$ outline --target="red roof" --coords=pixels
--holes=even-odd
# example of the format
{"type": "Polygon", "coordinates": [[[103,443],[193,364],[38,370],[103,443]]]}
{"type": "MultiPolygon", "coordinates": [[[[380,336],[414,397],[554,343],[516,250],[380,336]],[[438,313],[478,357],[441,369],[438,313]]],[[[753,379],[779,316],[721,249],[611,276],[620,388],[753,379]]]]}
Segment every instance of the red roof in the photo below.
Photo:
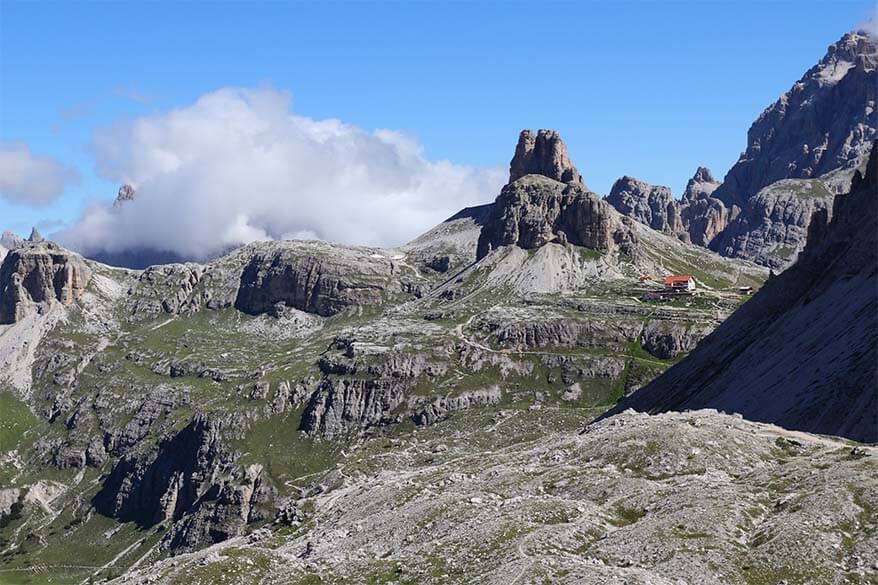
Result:
{"type": "Polygon", "coordinates": [[[687,283],[690,279],[694,281],[694,277],[690,275],[671,275],[664,278],[664,285],[682,284],[687,283]]]}

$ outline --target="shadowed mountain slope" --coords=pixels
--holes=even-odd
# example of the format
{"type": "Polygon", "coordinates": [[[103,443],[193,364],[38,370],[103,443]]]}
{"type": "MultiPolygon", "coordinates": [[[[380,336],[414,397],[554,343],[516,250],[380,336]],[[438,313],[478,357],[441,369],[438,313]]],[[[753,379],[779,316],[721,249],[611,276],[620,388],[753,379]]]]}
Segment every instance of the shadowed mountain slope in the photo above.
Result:
{"type": "Polygon", "coordinates": [[[836,197],[831,223],[825,210],[817,213],[810,227],[807,246],[794,266],[767,283],[762,290],[712,333],[688,357],[611,410],[607,416],[628,408],[649,412],[709,408],[740,413],[747,418],[811,432],[833,434],[871,443],[878,439],[878,249],[878,143],[874,144],[865,175],[855,174],[849,194],[836,197]]]}

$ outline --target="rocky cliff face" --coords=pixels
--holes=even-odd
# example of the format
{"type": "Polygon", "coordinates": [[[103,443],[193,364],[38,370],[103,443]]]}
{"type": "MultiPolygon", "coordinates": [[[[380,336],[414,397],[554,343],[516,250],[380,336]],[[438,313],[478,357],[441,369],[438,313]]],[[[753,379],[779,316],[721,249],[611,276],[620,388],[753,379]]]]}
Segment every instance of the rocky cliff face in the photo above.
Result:
{"type": "Polygon", "coordinates": [[[878,240],[878,146],[875,142],[865,175],[855,174],[850,193],[836,197],[830,222],[827,209],[817,209],[810,224],[808,243],[796,264],[775,278],[710,335],[688,357],[614,409],[614,413],[628,407],[651,412],[709,407],[742,414],[749,419],[771,422],[789,428],[846,436],[859,441],[878,441],[878,240]]]}
{"type": "Polygon", "coordinates": [[[748,259],[778,271],[785,269],[795,261],[799,253],[805,246],[808,227],[815,212],[819,210],[831,210],[834,195],[820,179],[786,179],[774,183],[762,189],[748,200],[744,208],[719,236],[711,242],[711,247],[724,256],[748,259]]]}
{"type": "Polygon", "coordinates": [[[256,314],[271,311],[279,304],[325,316],[333,315],[350,306],[381,305],[393,269],[390,260],[385,258],[362,258],[359,253],[325,255],[301,255],[283,248],[276,248],[264,253],[256,253],[250,259],[241,274],[235,307],[244,312],[256,314]]]}
{"type": "Polygon", "coordinates": [[[875,112],[878,89],[878,49],[873,39],[864,33],[848,33],[828,48],[827,54],[782,96],[762,113],[749,129],[746,150],[725,177],[722,185],[714,192],[714,196],[724,201],[727,206],[736,205],[743,208],[748,199],[764,187],[781,179],[796,178],[815,178],[839,168],[849,168],[852,172],[869,150],[877,134],[875,112]]]}
{"type": "Polygon", "coordinates": [[[609,194],[606,199],[617,211],[657,230],[676,234],[683,229],[678,202],[673,198],[670,188],[662,186],[654,186],[629,176],[623,176],[614,183],[609,194]]]}
{"type": "Polygon", "coordinates": [[[721,184],[714,177],[710,169],[706,167],[699,166],[693,176],[687,183],[682,199],[683,204],[688,203],[711,196],[716,189],[721,184]]]}
{"type": "Polygon", "coordinates": [[[477,257],[482,258],[492,250],[502,246],[516,245],[525,249],[535,249],[555,240],[605,252],[611,250],[616,244],[625,242],[629,234],[623,227],[608,203],[575,183],[566,184],[540,175],[526,175],[503,188],[479,237],[477,257]]]}
{"type": "Polygon", "coordinates": [[[574,183],[587,190],[581,176],[569,157],[567,148],[557,131],[541,129],[535,134],[530,130],[523,130],[520,135],[514,156],[510,163],[510,183],[528,174],[535,174],[542,175],[563,183],[574,183]]]}
{"type": "MultiPolygon", "coordinates": [[[[672,221],[654,217],[660,204],[652,205],[648,190],[629,189],[623,194],[611,193],[610,199],[619,211],[653,228],[676,232],[681,237],[727,256],[748,259],[780,271],[789,266],[804,246],[807,227],[814,212],[830,208],[833,195],[846,191],[853,173],[864,161],[872,142],[878,134],[876,115],[876,96],[878,85],[878,50],[874,40],[864,33],[848,33],[828,49],[827,54],[779,99],[762,113],[749,129],[746,149],[719,185],[708,170],[701,167],[687,185],[682,201],[677,204],[681,230],[668,229],[672,221]]],[[[665,216],[672,214],[668,207],[665,216]]]]}
{"type": "Polygon", "coordinates": [[[698,167],[695,174],[688,182],[681,200],[676,200],[668,187],[654,186],[634,178],[626,176],[616,181],[606,199],[620,213],[648,226],[656,230],[671,234],[684,241],[706,246],[728,225],[730,213],[722,201],[712,195],[720,183],[715,180],[710,170],[704,167],[698,167]]]}
{"type": "Polygon", "coordinates": [[[310,400],[302,417],[301,429],[311,434],[333,437],[347,432],[358,431],[382,424],[402,421],[402,416],[395,418],[389,414],[403,403],[408,385],[400,380],[388,379],[357,379],[326,377],[310,400]]]}
{"type": "Polygon", "coordinates": [[[186,550],[218,542],[241,533],[247,524],[260,516],[259,509],[265,494],[261,479],[261,468],[254,467],[243,470],[234,464],[233,457],[223,444],[217,424],[203,418],[197,418],[177,433],[163,440],[156,448],[145,453],[128,455],[116,464],[92,503],[99,512],[123,521],[132,521],[146,528],[163,522],[173,526],[164,539],[164,546],[174,550],[186,550]]]}
{"type": "Polygon", "coordinates": [[[713,193],[720,184],[713,176],[710,170],[705,167],[699,167],[687,183],[682,199],[679,204],[682,227],[680,238],[702,246],[707,246],[728,224],[729,212],[721,200],[713,197],[713,193]]]}
{"type": "Polygon", "coordinates": [[[68,305],[81,297],[92,275],[92,271],[84,260],[76,254],[63,249],[52,243],[38,243],[36,244],[25,244],[9,252],[0,267],[0,323],[9,323],[17,321],[42,305],[58,302],[68,305]]]}
{"type": "Polygon", "coordinates": [[[878,49],[873,39],[864,33],[849,33],[829,48],[827,54],[776,102],[762,113],[749,130],[747,148],[713,194],[729,211],[729,226],[715,238],[705,237],[711,248],[724,255],[750,259],[776,269],[787,268],[804,246],[807,227],[813,212],[831,207],[832,196],[847,189],[849,179],[868,154],[871,143],[878,135],[878,121],[875,114],[878,89],[878,49]],[[786,181],[773,185],[785,179],[796,179],[800,182],[786,181]]]}

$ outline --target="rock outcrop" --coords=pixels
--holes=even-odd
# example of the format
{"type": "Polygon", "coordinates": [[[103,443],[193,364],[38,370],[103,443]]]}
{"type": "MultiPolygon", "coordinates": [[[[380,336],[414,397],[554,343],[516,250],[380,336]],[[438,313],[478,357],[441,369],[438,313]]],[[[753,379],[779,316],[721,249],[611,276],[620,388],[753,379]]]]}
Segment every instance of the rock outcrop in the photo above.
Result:
{"type": "Polygon", "coordinates": [[[720,184],[713,176],[710,170],[705,167],[699,167],[687,183],[682,199],[679,203],[682,229],[678,235],[684,240],[706,247],[727,225],[729,220],[729,211],[720,199],[713,197],[713,193],[720,184]]]}
{"type": "Polygon", "coordinates": [[[486,406],[499,404],[502,396],[500,390],[497,386],[483,390],[477,390],[464,392],[456,396],[440,396],[411,416],[414,421],[418,426],[434,424],[448,417],[450,413],[479,406],[486,406]]]}
{"type": "Polygon", "coordinates": [[[699,342],[714,329],[711,325],[700,323],[681,323],[675,320],[665,320],[653,319],[643,329],[641,342],[644,349],[652,355],[661,359],[673,359],[682,353],[689,352],[695,348],[699,342]]]}
{"type": "Polygon", "coordinates": [[[116,199],[114,200],[113,207],[118,208],[122,207],[126,202],[133,201],[136,197],[136,190],[129,184],[124,184],[119,188],[116,199]]]}
{"type": "Polygon", "coordinates": [[[750,198],[742,211],[710,245],[723,256],[747,259],[780,271],[792,264],[805,245],[808,227],[815,212],[819,210],[831,210],[834,194],[818,179],[785,179],[769,185],[750,198]]]}
{"type": "Polygon", "coordinates": [[[483,227],[478,241],[477,258],[482,258],[492,250],[502,246],[516,245],[525,249],[535,249],[555,240],[606,252],[610,250],[618,243],[624,243],[630,233],[624,230],[608,203],[576,183],[563,183],[541,175],[532,174],[523,177],[505,186],[498,197],[487,221],[483,227]]]}
{"type": "Polygon", "coordinates": [[[616,181],[606,199],[621,213],[656,230],[672,234],[684,241],[706,246],[727,227],[731,215],[723,202],[712,195],[720,183],[715,180],[710,170],[699,166],[694,175],[687,183],[682,200],[675,200],[670,189],[662,186],[654,186],[634,178],[626,176],[616,181]]]}
{"type": "Polygon", "coordinates": [[[174,550],[186,550],[218,542],[239,534],[257,516],[265,491],[261,478],[261,468],[255,467],[242,470],[235,465],[233,455],[224,447],[218,426],[205,418],[197,418],[177,433],[163,440],[155,449],[143,454],[127,455],[116,464],[92,502],[100,513],[125,521],[132,521],[143,527],[166,523],[173,526],[164,539],[164,547],[174,550]]]}
{"type": "Polygon", "coordinates": [[[236,284],[234,276],[230,274],[223,274],[223,270],[212,270],[208,267],[196,264],[166,264],[148,268],[138,275],[136,285],[129,290],[128,310],[133,320],[153,318],[163,313],[177,315],[194,313],[205,307],[212,308],[223,308],[231,306],[235,298],[236,284]],[[229,281],[223,284],[222,280],[229,281]]]}
{"type": "Polygon", "coordinates": [[[749,419],[774,423],[787,428],[843,436],[865,442],[878,442],[878,247],[878,146],[875,142],[865,175],[855,174],[849,194],[836,197],[830,222],[828,209],[817,209],[809,227],[808,244],[794,265],[767,284],[681,362],[621,403],[608,415],[629,407],[648,412],[708,408],[740,413],[749,419]]]}
{"type": "Polygon", "coordinates": [[[630,176],[623,176],[614,183],[609,194],[606,199],[617,211],[657,230],[676,234],[682,230],[679,205],[673,197],[671,190],[667,187],[661,186],[654,186],[630,176]]]}
{"type": "Polygon", "coordinates": [[[542,175],[563,183],[573,183],[587,190],[581,176],[569,157],[567,149],[558,132],[551,130],[541,129],[535,134],[530,130],[523,130],[520,134],[514,156],[510,163],[510,173],[509,184],[528,174],[535,174],[542,175]]]}
{"type": "Polygon", "coordinates": [[[0,266],[0,323],[16,322],[31,312],[38,305],[44,305],[56,302],[68,305],[79,299],[85,290],[93,272],[84,260],[78,255],[49,242],[26,244],[9,252],[0,266]]]}
{"type": "Polygon", "coordinates": [[[393,417],[389,414],[403,404],[408,384],[404,381],[389,379],[378,379],[338,378],[326,377],[312,396],[302,416],[300,428],[308,433],[331,437],[354,431],[359,431],[378,425],[401,421],[403,416],[393,417]]]}
{"type": "Polygon", "coordinates": [[[683,204],[689,203],[711,196],[716,189],[721,184],[714,177],[709,168],[699,166],[693,176],[687,183],[682,199],[683,204]]]}
{"type": "Polygon", "coordinates": [[[32,231],[27,239],[28,242],[33,243],[39,243],[45,241],[45,239],[42,235],[37,229],[36,227],[32,227],[32,231]]]}
{"type": "Polygon", "coordinates": [[[304,255],[284,247],[275,247],[263,252],[256,251],[242,271],[235,307],[242,311],[253,314],[271,312],[279,304],[325,316],[333,315],[350,306],[377,305],[382,303],[393,268],[389,259],[379,256],[375,259],[349,249],[340,248],[332,254],[314,254],[304,255]]]}

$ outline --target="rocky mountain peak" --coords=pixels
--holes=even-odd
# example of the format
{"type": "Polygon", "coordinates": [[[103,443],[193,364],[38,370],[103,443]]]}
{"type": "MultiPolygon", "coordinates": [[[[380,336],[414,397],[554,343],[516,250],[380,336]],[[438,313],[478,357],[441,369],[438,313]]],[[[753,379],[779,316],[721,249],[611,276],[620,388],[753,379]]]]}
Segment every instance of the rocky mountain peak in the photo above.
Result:
{"type": "Polygon", "coordinates": [[[539,174],[564,183],[574,183],[587,189],[579,172],[570,159],[567,148],[559,133],[553,130],[541,129],[536,133],[526,129],[520,133],[514,156],[510,163],[510,183],[528,174],[539,174]]]}
{"type": "Polygon", "coordinates": [[[679,232],[682,228],[679,210],[670,188],[663,186],[655,186],[630,176],[623,176],[614,183],[609,194],[606,199],[617,211],[651,227],[656,230],[668,232],[679,232]]]}
{"type": "Polygon", "coordinates": [[[683,202],[687,203],[710,196],[721,183],[714,178],[709,168],[699,166],[692,178],[688,181],[683,194],[683,202]]]}
{"type": "Polygon", "coordinates": [[[36,227],[32,227],[32,231],[27,240],[32,243],[36,243],[43,242],[44,238],[41,234],[36,227]]]}
{"type": "Polygon", "coordinates": [[[537,249],[550,242],[581,246],[605,253],[620,245],[623,249],[629,246],[633,236],[614,213],[608,202],[585,190],[579,183],[571,182],[566,184],[541,175],[531,173],[505,186],[496,200],[489,216],[481,231],[477,247],[477,258],[481,259],[498,247],[515,245],[524,249],[537,249]]]}
{"type": "Polygon", "coordinates": [[[848,32],[839,41],[829,46],[826,54],[815,67],[810,70],[806,76],[817,80],[823,83],[833,83],[843,77],[847,70],[853,67],[858,67],[864,70],[874,71],[878,65],[878,46],[873,38],[864,32],[848,32]]]}
{"type": "Polygon", "coordinates": [[[18,235],[9,230],[5,230],[0,237],[0,245],[8,250],[11,250],[19,247],[23,244],[24,240],[18,235]]]}
{"type": "Polygon", "coordinates": [[[691,180],[691,181],[698,182],[716,183],[717,182],[709,168],[701,166],[699,166],[696,171],[691,180]]]}
{"type": "Polygon", "coordinates": [[[863,33],[848,33],[829,47],[825,56],[783,95],[763,112],[748,130],[747,147],[714,194],[729,207],[733,205],[743,208],[747,200],[764,187],[782,179],[797,178],[816,178],[839,168],[849,169],[851,174],[868,153],[872,142],[878,135],[874,110],[878,95],[878,50],[873,39],[863,33]]]}
{"type": "Polygon", "coordinates": [[[128,184],[123,184],[118,191],[117,197],[114,202],[113,205],[114,208],[118,208],[125,204],[126,202],[134,200],[136,196],[136,191],[132,185],[128,184]]]}

